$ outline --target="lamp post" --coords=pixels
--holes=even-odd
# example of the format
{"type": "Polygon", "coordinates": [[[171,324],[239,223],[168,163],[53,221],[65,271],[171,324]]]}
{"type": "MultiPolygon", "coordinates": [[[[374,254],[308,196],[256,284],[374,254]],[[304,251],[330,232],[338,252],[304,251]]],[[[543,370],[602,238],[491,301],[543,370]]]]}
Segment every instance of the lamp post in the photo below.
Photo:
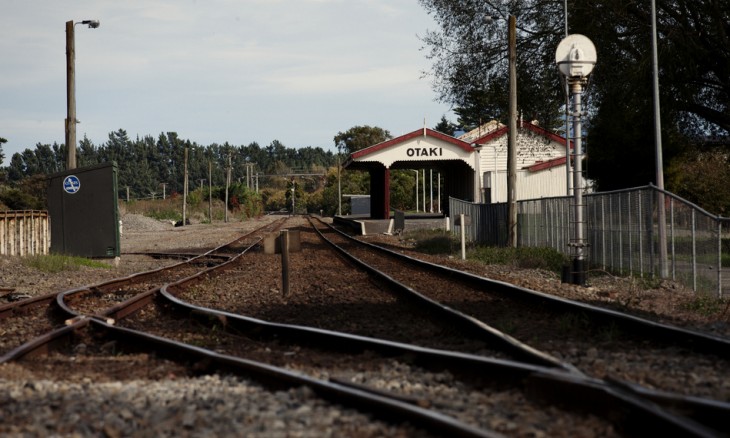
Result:
{"type": "Polygon", "coordinates": [[[67,71],[67,117],[65,121],[65,141],[67,149],[67,169],[72,169],[76,168],[76,125],[78,121],[76,117],[75,86],[75,47],[74,28],[75,24],[84,24],[93,29],[99,27],[100,23],[98,20],[84,20],[79,23],[75,23],[71,20],[66,22],[66,49],[67,71]]]}
{"type": "Polygon", "coordinates": [[[419,171],[417,170],[413,170],[415,173],[415,187],[416,213],[420,212],[419,211],[419,171]]]}
{"type": "Polygon", "coordinates": [[[588,78],[594,67],[597,59],[595,47],[587,37],[575,33],[563,39],[556,50],[556,63],[562,76],[566,81],[573,99],[573,109],[572,113],[573,121],[575,157],[574,186],[573,194],[574,204],[573,237],[569,245],[573,250],[573,259],[571,283],[579,285],[585,285],[585,250],[588,245],[585,239],[585,232],[582,169],[582,129],[581,120],[583,111],[582,104],[582,94],[588,82],[588,78]]]}

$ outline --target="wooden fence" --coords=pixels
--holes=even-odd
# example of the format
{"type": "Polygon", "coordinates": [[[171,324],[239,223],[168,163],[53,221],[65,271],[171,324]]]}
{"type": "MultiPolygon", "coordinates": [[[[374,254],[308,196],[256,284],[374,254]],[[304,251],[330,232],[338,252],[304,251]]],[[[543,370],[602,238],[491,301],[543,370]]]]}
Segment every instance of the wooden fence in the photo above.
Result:
{"type": "Polygon", "coordinates": [[[0,211],[0,255],[18,256],[42,254],[48,254],[50,246],[50,229],[49,216],[47,211],[26,210],[22,211],[0,211]]]}

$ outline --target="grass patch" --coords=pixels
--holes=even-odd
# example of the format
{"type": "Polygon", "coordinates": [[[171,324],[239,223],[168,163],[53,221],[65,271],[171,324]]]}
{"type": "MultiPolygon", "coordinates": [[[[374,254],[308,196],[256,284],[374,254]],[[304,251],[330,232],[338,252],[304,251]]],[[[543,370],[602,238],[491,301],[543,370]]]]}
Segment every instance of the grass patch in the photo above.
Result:
{"type": "Polygon", "coordinates": [[[175,202],[175,198],[168,198],[166,199],[133,201],[127,204],[124,204],[126,211],[130,213],[140,214],[159,220],[169,220],[178,221],[182,220],[182,201],[175,202]]]}
{"type": "Polygon", "coordinates": [[[726,304],[723,299],[719,299],[709,294],[699,293],[699,291],[691,301],[683,305],[684,309],[695,313],[707,317],[720,313],[726,304]]]}
{"type": "Polygon", "coordinates": [[[502,247],[494,247],[478,246],[469,251],[468,258],[487,264],[493,264],[510,265],[527,269],[542,269],[560,273],[564,264],[568,263],[568,257],[551,248],[529,247],[508,248],[502,247]]]}
{"type": "Polygon", "coordinates": [[[428,254],[450,254],[460,245],[458,240],[453,237],[451,233],[441,230],[418,230],[405,233],[404,238],[415,241],[414,246],[414,250],[428,254]]]}
{"type": "MultiPolygon", "coordinates": [[[[470,247],[466,258],[486,264],[510,265],[527,269],[542,269],[560,273],[564,264],[568,263],[568,257],[551,248],[529,247],[510,248],[486,246],[470,247]]],[[[413,241],[414,250],[428,254],[454,254],[460,250],[460,240],[449,232],[442,230],[435,229],[433,230],[420,230],[408,231],[403,235],[403,239],[413,241]]]]}
{"type": "Polygon", "coordinates": [[[82,266],[94,268],[111,269],[110,265],[105,263],[85,258],[58,254],[51,254],[47,255],[35,255],[23,257],[23,264],[29,267],[37,269],[44,272],[55,273],[65,271],[73,271],[77,270],[82,266]]]}

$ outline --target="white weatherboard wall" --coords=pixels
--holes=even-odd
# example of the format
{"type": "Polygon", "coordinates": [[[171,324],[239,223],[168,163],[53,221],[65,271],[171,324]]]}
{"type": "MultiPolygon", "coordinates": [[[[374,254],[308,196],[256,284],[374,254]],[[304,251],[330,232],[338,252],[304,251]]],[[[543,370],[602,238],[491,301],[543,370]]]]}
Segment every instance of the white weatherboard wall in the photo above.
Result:
{"type": "MultiPolygon", "coordinates": [[[[525,168],[533,165],[565,157],[565,145],[558,142],[523,128],[518,130],[518,136],[516,140],[517,150],[517,200],[531,199],[566,195],[566,187],[565,164],[556,164],[549,168],[536,171],[530,171],[525,168]]],[[[508,135],[504,134],[479,145],[479,182],[483,188],[485,172],[490,172],[492,202],[507,202],[507,150],[508,135]]]]}

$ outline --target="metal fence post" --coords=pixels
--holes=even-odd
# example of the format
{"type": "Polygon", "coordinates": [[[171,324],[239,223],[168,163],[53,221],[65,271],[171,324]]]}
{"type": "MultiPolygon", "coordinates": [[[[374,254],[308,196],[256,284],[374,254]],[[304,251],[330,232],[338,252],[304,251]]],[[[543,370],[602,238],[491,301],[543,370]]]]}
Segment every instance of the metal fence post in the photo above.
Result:
{"type": "Polygon", "coordinates": [[[670,197],[670,233],[671,247],[672,269],[672,280],[676,280],[676,265],[675,242],[675,228],[674,199],[670,197]]]}
{"type": "Polygon", "coordinates": [[[630,191],[627,195],[627,215],[628,221],[627,225],[628,235],[628,259],[629,271],[633,271],[633,235],[632,226],[631,203],[631,194],[630,191]]]}
{"type": "Polygon", "coordinates": [[[717,253],[718,257],[717,262],[717,270],[718,292],[718,298],[722,298],[722,220],[717,219],[718,226],[717,230],[718,236],[717,243],[718,249],[717,253]]]}
{"type": "Polygon", "coordinates": [[[606,259],[606,236],[605,213],[605,199],[601,196],[601,230],[602,252],[602,267],[605,271],[607,266],[606,259]]]}
{"type": "Polygon", "coordinates": [[[696,264],[697,260],[696,247],[696,236],[695,211],[691,209],[691,220],[692,254],[692,269],[693,285],[693,289],[696,293],[697,289],[697,268],[696,264]]]}
{"type": "Polygon", "coordinates": [[[644,224],[642,209],[643,204],[642,203],[643,201],[642,192],[638,192],[638,202],[637,200],[638,211],[637,219],[638,223],[638,231],[639,253],[639,261],[640,277],[643,278],[644,270],[644,251],[643,241],[644,237],[642,228],[644,224]]]}

